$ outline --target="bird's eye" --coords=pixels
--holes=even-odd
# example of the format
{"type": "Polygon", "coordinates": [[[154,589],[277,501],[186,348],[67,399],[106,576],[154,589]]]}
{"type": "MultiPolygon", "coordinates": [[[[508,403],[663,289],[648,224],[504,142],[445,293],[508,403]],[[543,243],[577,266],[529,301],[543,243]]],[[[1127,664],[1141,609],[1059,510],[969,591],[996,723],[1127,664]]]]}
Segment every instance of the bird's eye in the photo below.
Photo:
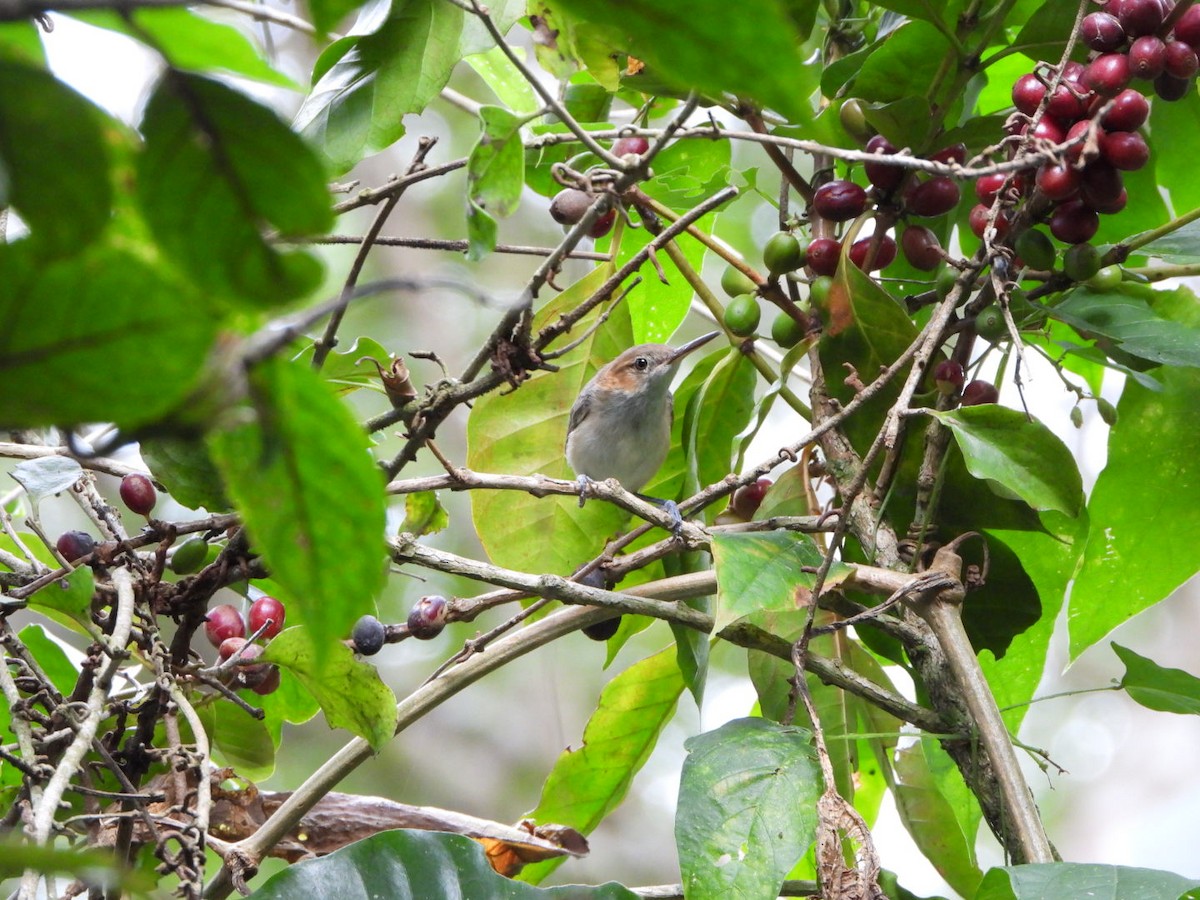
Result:
{"type": "Polygon", "coordinates": [[[649,368],[649,360],[645,357],[637,357],[634,362],[635,368],[642,372],[649,368]]]}

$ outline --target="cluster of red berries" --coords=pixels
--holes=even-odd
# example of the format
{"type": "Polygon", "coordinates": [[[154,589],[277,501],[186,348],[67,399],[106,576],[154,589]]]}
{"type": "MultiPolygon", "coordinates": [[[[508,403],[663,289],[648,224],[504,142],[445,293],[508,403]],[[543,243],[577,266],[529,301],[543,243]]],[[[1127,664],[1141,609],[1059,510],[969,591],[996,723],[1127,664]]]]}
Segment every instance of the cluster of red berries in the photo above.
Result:
{"type": "MultiPolygon", "coordinates": [[[[1099,215],[1121,212],[1128,199],[1121,172],[1139,170],[1149,161],[1150,149],[1138,130],[1147,120],[1151,108],[1146,96],[1129,85],[1135,81],[1152,82],[1156,94],[1165,101],[1179,100],[1190,91],[1200,64],[1200,8],[1189,7],[1171,29],[1165,26],[1171,8],[1162,0],[1111,0],[1083,19],[1079,38],[1092,50],[1088,63],[1067,62],[1059,74],[1052,68],[1024,75],[1012,87],[1012,101],[1025,120],[1013,124],[1013,133],[1024,137],[1037,111],[1045,107],[1032,136],[1053,143],[1076,141],[1064,161],[1047,163],[1038,169],[1033,184],[1053,205],[1049,218],[1050,232],[1063,243],[1078,244],[1092,239],[1099,227],[1099,215]]],[[[983,216],[1004,184],[1005,176],[993,175],[978,179],[976,189],[983,216]]],[[[1027,193],[1032,185],[1019,176],[1012,178],[1017,193],[1027,193]]],[[[1002,234],[1009,224],[1005,213],[997,219],[997,231],[1002,234]]]]}
{"type": "MultiPolygon", "coordinates": [[[[570,226],[577,224],[596,200],[596,195],[574,188],[565,188],[553,198],[550,207],[550,215],[559,224],[570,226]]],[[[618,139],[613,145],[612,152],[616,157],[639,156],[647,152],[650,144],[645,138],[635,136],[618,139]]],[[[617,214],[615,208],[611,208],[594,221],[588,235],[593,238],[603,237],[613,228],[617,214]]]]}
{"type": "MultiPolygon", "coordinates": [[[[873,189],[870,194],[862,187],[848,180],[834,180],[819,187],[814,194],[812,208],[821,217],[834,222],[850,221],[862,214],[873,197],[876,202],[891,205],[911,217],[932,218],[948,214],[961,200],[961,190],[956,180],[944,175],[910,175],[906,169],[881,162],[867,162],[864,166],[865,174],[873,189]]],[[[922,271],[933,271],[946,257],[936,234],[924,225],[908,224],[902,232],[899,247],[911,265],[922,271]]],[[[881,270],[891,264],[897,256],[897,243],[891,236],[884,234],[856,240],[849,248],[848,257],[862,270],[881,270]]],[[[835,273],[842,250],[842,242],[833,238],[817,238],[807,248],[808,265],[818,277],[835,273]]],[[[958,143],[939,149],[928,159],[945,164],[964,164],[966,157],[966,144],[958,143]]],[[[898,149],[880,134],[866,141],[865,150],[881,156],[895,155],[898,149]]]]}
{"type": "Polygon", "coordinates": [[[246,620],[236,607],[230,604],[218,605],[208,612],[205,623],[205,634],[212,645],[217,648],[219,659],[223,662],[238,654],[235,686],[249,688],[261,695],[271,694],[279,687],[280,673],[276,666],[253,662],[264,652],[262,644],[250,642],[249,635],[256,635],[255,640],[268,642],[282,630],[286,613],[284,606],[279,600],[269,596],[261,596],[252,603],[246,620]]]}

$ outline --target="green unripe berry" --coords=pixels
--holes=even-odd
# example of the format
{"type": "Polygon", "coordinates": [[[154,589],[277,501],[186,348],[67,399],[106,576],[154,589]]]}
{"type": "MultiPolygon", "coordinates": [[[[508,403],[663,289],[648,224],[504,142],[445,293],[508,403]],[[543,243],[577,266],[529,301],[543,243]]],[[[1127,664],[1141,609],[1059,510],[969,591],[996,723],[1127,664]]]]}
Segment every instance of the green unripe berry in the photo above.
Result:
{"type": "Polygon", "coordinates": [[[1031,228],[1024,232],[1017,240],[1014,247],[1017,254],[1028,267],[1037,270],[1048,271],[1053,269],[1056,259],[1056,249],[1050,237],[1042,231],[1031,228]]]}
{"type": "Polygon", "coordinates": [[[1123,273],[1120,266],[1115,264],[1100,268],[1091,278],[1087,279],[1086,283],[1090,288],[1103,292],[1108,292],[1116,289],[1121,283],[1123,279],[1123,273]]]}
{"type": "Polygon", "coordinates": [[[833,286],[833,278],[830,276],[820,276],[812,280],[809,289],[809,293],[810,303],[817,308],[827,308],[829,300],[829,296],[833,286]]]}
{"type": "Polygon", "coordinates": [[[806,332],[805,327],[789,315],[782,313],[777,316],[772,324],[771,337],[779,346],[785,349],[791,348],[802,340],[806,332]]]}
{"type": "Polygon", "coordinates": [[[721,286],[727,295],[735,298],[742,295],[756,293],[757,285],[746,275],[741,270],[729,265],[721,277],[721,286]]]}
{"type": "Polygon", "coordinates": [[[1097,274],[1101,266],[1101,254],[1095,246],[1085,243],[1080,243],[1072,246],[1065,252],[1063,262],[1064,271],[1068,277],[1075,281],[1086,281],[1097,274]]]}
{"type": "Polygon", "coordinates": [[[865,144],[874,134],[874,130],[867,121],[860,101],[854,98],[845,101],[839,109],[839,120],[848,135],[861,144],[865,144]]]}
{"type": "Polygon", "coordinates": [[[797,238],[789,232],[778,232],[769,239],[763,249],[763,258],[764,264],[773,277],[778,277],[801,268],[806,263],[806,255],[797,238]]]}
{"type": "Polygon", "coordinates": [[[993,343],[1008,336],[1008,329],[1002,312],[997,306],[989,306],[978,314],[975,324],[977,334],[993,343]]]}
{"type": "Polygon", "coordinates": [[[1115,406],[1111,403],[1103,398],[1096,398],[1097,410],[1102,420],[1111,427],[1117,423],[1118,419],[1118,412],[1115,406]]]}
{"type": "Polygon", "coordinates": [[[938,270],[935,276],[935,288],[939,297],[946,297],[953,288],[957,280],[959,274],[958,270],[951,266],[947,265],[943,265],[938,270]]]}
{"type": "Polygon", "coordinates": [[[1078,406],[1074,406],[1070,412],[1070,421],[1077,429],[1082,427],[1083,423],[1083,416],[1082,409],[1078,406]]]}
{"type": "Polygon", "coordinates": [[[724,315],[725,326],[734,334],[741,337],[748,337],[753,335],[761,319],[761,312],[756,296],[744,294],[733,299],[726,308],[724,315]]]}
{"type": "Polygon", "coordinates": [[[208,544],[203,538],[193,537],[180,545],[173,554],[170,563],[171,571],[181,575],[191,574],[200,570],[206,561],[208,550],[208,544]]]}

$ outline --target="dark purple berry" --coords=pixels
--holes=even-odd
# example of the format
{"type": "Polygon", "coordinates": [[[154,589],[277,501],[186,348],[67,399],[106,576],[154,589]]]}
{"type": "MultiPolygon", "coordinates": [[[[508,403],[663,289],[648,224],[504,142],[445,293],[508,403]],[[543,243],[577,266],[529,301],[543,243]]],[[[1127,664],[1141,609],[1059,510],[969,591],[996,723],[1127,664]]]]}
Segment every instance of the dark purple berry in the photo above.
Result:
{"type": "Polygon", "coordinates": [[[616,634],[619,629],[622,619],[622,615],[616,615],[611,618],[585,626],[582,630],[585,636],[596,641],[606,641],[616,634]]]}
{"type": "Polygon", "coordinates": [[[999,402],[999,393],[995,385],[985,381],[975,380],[965,386],[960,402],[962,406],[971,406],[999,402]]]}
{"type": "Polygon", "coordinates": [[[1099,218],[1096,211],[1079,200],[1065,202],[1054,210],[1049,223],[1050,230],[1054,237],[1065,243],[1074,244],[1089,241],[1095,234],[1099,227],[1099,218]]]}
{"type": "Polygon", "coordinates": [[[1135,171],[1142,168],[1148,162],[1150,153],[1148,145],[1142,136],[1135,132],[1111,132],[1104,135],[1100,140],[1101,155],[1115,168],[1124,171],[1135,171]]]}
{"type": "Polygon", "coordinates": [[[1150,106],[1144,95],[1134,89],[1126,89],[1113,98],[1108,109],[1102,116],[1100,122],[1105,129],[1112,131],[1134,131],[1144,124],[1149,114],[1150,106]]]}
{"type": "Polygon", "coordinates": [[[907,261],[915,268],[922,271],[934,271],[946,257],[937,235],[931,230],[923,226],[909,225],[901,234],[901,249],[907,261]]]}
{"type": "Polygon", "coordinates": [[[1119,49],[1124,45],[1126,38],[1124,30],[1118,18],[1108,13],[1102,12],[1096,12],[1086,15],[1082,22],[1080,35],[1082,39],[1091,49],[1101,52],[1109,52],[1119,49]]]}
{"type": "Polygon", "coordinates": [[[1078,191],[1081,181],[1081,176],[1078,171],[1068,166],[1053,164],[1044,164],[1037,172],[1036,181],[1037,187],[1051,200],[1061,200],[1069,198],[1078,191]]]}
{"type": "Polygon", "coordinates": [[[1173,40],[1166,43],[1165,56],[1165,72],[1173,77],[1181,79],[1188,79],[1195,75],[1200,67],[1200,57],[1190,45],[1182,41],[1173,40]]]}
{"type": "Polygon", "coordinates": [[[69,562],[74,562],[92,553],[97,543],[88,533],[80,531],[68,531],[59,536],[56,542],[56,547],[59,553],[69,562]]]}
{"type": "MultiPolygon", "coordinates": [[[[1174,102],[1182,99],[1190,93],[1193,83],[1192,79],[1184,79],[1178,78],[1168,73],[1164,73],[1157,78],[1154,83],[1155,92],[1157,96],[1167,102],[1174,102]]],[[[1192,6],[1189,11],[1197,8],[1192,6]]]]}
{"type": "Polygon", "coordinates": [[[1012,101],[1016,109],[1026,115],[1033,115],[1039,106],[1047,90],[1046,86],[1035,74],[1026,74],[1017,79],[1012,88],[1012,101]]]}
{"type": "Polygon", "coordinates": [[[444,628],[447,610],[447,602],[443,596],[431,595],[420,598],[409,613],[407,623],[410,634],[414,637],[421,640],[431,640],[440,634],[444,628]]]}
{"type": "Polygon", "coordinates": [[[1083,77],[1084,84],[1089,88],[1104,96],[1113,96],[1126,88],[1132,76],[1129,59],[1122,53],[1109,53],[1097,57],[1087,68],[1083,77]]]}
{"type": "Polygon", "coordinates": [[[618,139],[613,145],[612,152],[616,157],[623,157],[627,155],[641,155],[645,153],[649,150],[649,142],[646,138],[638,136],[632,136],[618,139]]]}
{"type": "Polygon", "coordinates": [[[965,381],[965,370],[961,364],[953,360],[943,360],[935,367],[934,376],[936,385],[939,392],[948,395],[955,394],[963,385],[965,381]]]}
{"type": "Polygon", "coordinates": [[[856,241],[850,246],[849,255],[852,262],[861,269],[872,271],[884,269],[895,260],[897,249],[896,242],[891,237],[884,235],[876,241],[874,237],[864,238],[856,241]]]}
{"type": "MultiPolygon", "coordinates": [[[[864,171],[869,181],[881,192],[885,194],[895,190],[903,181],[906,173],[904,169],[900,167],[868,162],[864,164],[864,171]]],[[[867,142],[865,148],[866,152],[884,155],[891,155],[896,153],[897,149],[881,135],[876,135],[867,142]]]]}
{"type": "Polygon", "coordinates": [[[1152,35],[1146,35],[1135,39],[1128,52],[1128,59],[1130,71],[1133,77],[1145,80],[1153,80],[1164,72],[1166,63],[1166,45],[1161,39],[1152,35]]]}
{"type": "Polygon", "coordinates": [[[816,191],[813,198],[813,207],[820,216],[831,221],[840,222],[856,218],[865,211],[867,200],[866,191],[860,186],[849,181],[835,180],[820,186],[816,191]]]}
{"type": "Polygon", "coordinates": [[[958,183],[947,176],[933,176],[929,180],[915,185],[906,195],[905,202],[908,211],[915,215],[929,217],[939,216],[949,212],[957,206],[961,197],[961,192],[958,183]]]}
{"type": "Polygon", "coordinates": [[[832,276],[836,272],[841,253],[841,245],[839,241],[829,238],[817,238],[810,242],[806,252],[807,264],[817,276],[832,276]]]}
{"type": "Polygon", "coordinates": [[[369,615],[364,615],[356,623],[352,632],[352,639],[356,650],[360,655],[369,656],[377,654],[384,646],[386,634],[384,626],[376,617],[369,615]]]}

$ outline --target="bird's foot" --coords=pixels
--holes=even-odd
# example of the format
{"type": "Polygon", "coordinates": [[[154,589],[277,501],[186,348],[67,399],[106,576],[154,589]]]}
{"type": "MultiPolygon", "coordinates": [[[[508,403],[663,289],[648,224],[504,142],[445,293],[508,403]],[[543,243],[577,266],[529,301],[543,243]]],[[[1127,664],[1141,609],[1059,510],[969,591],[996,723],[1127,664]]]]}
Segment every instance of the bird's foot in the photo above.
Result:
{"type": "Polygon", "coordinates": [[[593,482],[587,475],[581,474],[577,476],[576,482],[578,489],[578,504],[580,508],[584,507],[587,497],[588,486],[593,482]]]}

